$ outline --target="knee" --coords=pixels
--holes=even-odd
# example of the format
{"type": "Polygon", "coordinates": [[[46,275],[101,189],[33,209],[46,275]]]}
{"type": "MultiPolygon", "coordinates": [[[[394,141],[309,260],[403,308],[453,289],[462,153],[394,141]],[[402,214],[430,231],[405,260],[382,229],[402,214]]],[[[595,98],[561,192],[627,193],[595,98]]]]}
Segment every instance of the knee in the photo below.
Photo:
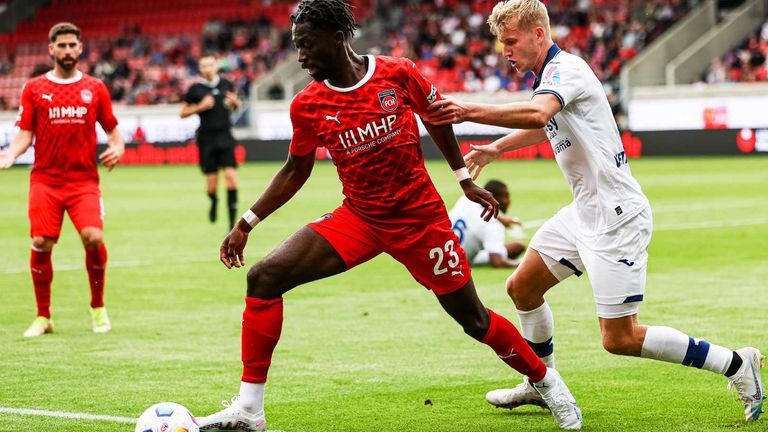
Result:
{"type": "Polygon", "coordinates": [[[506,285],[506,289],[508,294],[513,301],[518,310],[531,310],[541,305],[543,301],[543,296],[538,290],[534,289],[535,285],[532,281],[517,276],[517,273],[513,273],[507,280],[506,285]]]}
{"type": "Polygon", "coordinates": [[[518,309],[521,309],[529,300],[526,292],[524,288],[524,284],[518,279],[514,273],[508,277],[506,283],[506,289],[507,293],[513,301],[518,309]]]}
{"type": "Polygon", "coordinates": [[[639,351],[638,344],[631,335],[619,334],[603,334],[602,339],[602,343],[605,350],[610,353],[616,355],[634,356],[639,355],[639,351]]]}
{"type": "Polygon", "coordinates": [[[101,230],[88,230],[81,233],[81,239],[83,244],[85,248],[89,249],[93,249],[98,248],[101,244],[103,240],[103,236],[101,230]]]}
{"type": "Polygon", "coordinates": [[[47,252],[51,251],[55,243],[55,241],[49,238],[36,236],[32,238],[32,246],[35,250],[47,252]]]}
{"type": "Polygon", "coordinates": [[[471,337],[479,341],[483,339],[487,333],[490,325],[490,317],[486,309],[483,312],[475,316],[469,317],[465,319],[460,323],[465,333],[471,337]]]}
{"type": "Polygon", "coordinates": [[[247,276],[247,296],[256,298],[269,299],[280,297],[283,293],[283,288],[284,282],[280,276],[282,273],[277,266],[261,261],[252,266],[249,270],[247,276]]]}

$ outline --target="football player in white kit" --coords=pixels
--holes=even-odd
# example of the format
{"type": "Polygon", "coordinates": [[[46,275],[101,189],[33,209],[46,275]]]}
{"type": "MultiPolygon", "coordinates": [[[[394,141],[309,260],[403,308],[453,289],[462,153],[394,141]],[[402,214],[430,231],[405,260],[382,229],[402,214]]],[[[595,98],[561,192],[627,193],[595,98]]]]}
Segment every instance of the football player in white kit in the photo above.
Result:
{"type": "MultiPolygon", "coordinates": [[[[734,351],[685,334],[670,327],[638,324],[638,307],[643,298],[646,278],[647,248],[652,233],[652,218],[650,206],[637,181],[633,178],[607,98],[600,82],[584,60],[561,50],[552,40],[546,7],[538,0],[509,0],[496,4],[488,21],[492,32],[503,45],[503,54],[518,71],[533,71],[536,75],[532,100],[525,102],[491,105],[444,100],[434,102],[424,120],[435,125],[468,121],[517,129],[513,133],[485,146],[474,146],[464,159],[476,178],[482,168],[504,152],[550,140],[556,159],[570,186],[575,199],[544,224],[534,236],[520,266],[508,279],[506,287],[519,312],[522,334],[548,366],[554,367],[553,317],[543,295],[552,287],[572,274],[589,273],[595,299],[604,348],[610,353],[678,363],[723,374],[738,391],[747,421],[757,420],[762,411],[763,391],[760,367],[763,356],[756,348],[748,347],[734,351]]],[[[485,398],[495,406],[511,408],[524,404],[541,404],[541,400],[526,381],[513,389],[493,390],[485,398]]]]}
{"type": "Polygon", "coordinates": [[[488,265],[495,268],[506,268],[517,267],[521,261],[515,259],[525,251],[525,244],[517,241],[505,242],[506,228],[521,226],[520,221],[516,218],[505,215],[511,203],[509,191],[505,184],[497,180],[490,180],[483,187],[490,192],[499,203],[499,215],[487,222],[480,217],[478,211],[478,204],[462,196],[448,213],[453,229],[466,253],[472,267],[488,265]]]}

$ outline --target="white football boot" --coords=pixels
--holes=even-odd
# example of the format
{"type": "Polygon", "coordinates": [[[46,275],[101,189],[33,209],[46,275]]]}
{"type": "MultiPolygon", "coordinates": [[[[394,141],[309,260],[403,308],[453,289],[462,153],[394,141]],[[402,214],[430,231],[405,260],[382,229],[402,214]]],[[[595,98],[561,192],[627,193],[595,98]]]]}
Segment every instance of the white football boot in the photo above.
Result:
{"type": "Polygon", "coordinates": [[[221,401],[225,409],[206,417],[198,417],[197,419],[200,431],[214,432],[223,431],[232,431],[251,432],[266,431],[266,422],[264,413],[258,414],[252,414],[245,411],[240,407],[237,400],[237,396],[232,398],[231,403],[227,401],[221,401]]]}
{"type": "Polygon", "coordinates": [[[504,389],[492,390],[486,394],[486,398],[487,402],[499,408],[503,408],[512,409],[524,405],[534,405],[544,408],[548,408],[546,403],[539,393],[534,388],[527,377],[524,377],[523,382],[511,389],[504,389]]]}
{"type": "Polygon", "coordinates": [[[97,308],[91,308],[90,310],[92,321],[92,331],[95,333],[106,333],[110,331],[112,327],[105,307],[101,307],[97,308]]]}
{"type": "Polygon", "coordinates": [[[36,337],[44,335],[42,334],[53,333],[53,324],[51,319],[45,317],[39,316],[35,318],[35,319],[29,327],[23,334],[24,337],[36,337]]]}
{"type": "Polygon", "coordinates": [[[547,372],[544,378],[540,382],[532,384],[539,393],[548,406],[554,417],[559,427],[566,430],[580,430],[582,427],[582,415],[579,407],[571,393],[557,371],[552,368],[547,368],[547,372]]]}
{"type": "Polygon", "coordinates": [[[746,421],[751,421],[758,420],[762,411],[763,400],[765,399],[764,391],[762,383],[761,369],[765,364],[765,356],[761,354],[758,349],[750,347],[745,347],[735,351],[743,358],[743,364],[739,369],[729,380],[728,389],[735,387],[739,395],[739,399],[743,402],[745,408],[744,412],[746,421]]]}

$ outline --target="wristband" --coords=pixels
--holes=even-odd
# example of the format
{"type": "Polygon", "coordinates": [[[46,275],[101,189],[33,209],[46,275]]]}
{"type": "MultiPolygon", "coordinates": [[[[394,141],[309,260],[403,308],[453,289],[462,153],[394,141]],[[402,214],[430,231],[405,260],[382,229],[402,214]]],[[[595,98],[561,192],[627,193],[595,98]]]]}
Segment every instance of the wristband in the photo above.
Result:
{"type": "Polygon", "coordinates": [[[471,177],[467,168],[463,167],[461,168],[453,171],[456,177],[458,182],[468,179],[472,178],[471,177]]]}
{"type": "Polygon", "coordinates": [[[259,217],[250,209],[249,209],[242,215],[242,219],[243,219],[252,227],[254,227],[261,221],[259,217]]]}

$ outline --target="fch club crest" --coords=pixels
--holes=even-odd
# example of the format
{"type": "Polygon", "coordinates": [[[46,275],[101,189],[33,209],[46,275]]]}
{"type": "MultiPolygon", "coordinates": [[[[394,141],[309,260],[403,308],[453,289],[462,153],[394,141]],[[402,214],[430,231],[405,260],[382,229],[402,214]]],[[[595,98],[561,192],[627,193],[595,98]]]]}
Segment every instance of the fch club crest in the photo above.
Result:
{"type": "Polygon", "coordinates": [[[398,101],[394,90],[392,89],[378,93],[378,97],[382,108],[387,112],[391,112],[397,109],[398,105],[398,101]]]}
{"type": "Polygon", "coordinates": [[[87,104],[91,103],[92,99],[93,99],[93,95],[91,91],[86,89],[82,89],[80,94],[81,96],[82,101],[87,104]]]}

